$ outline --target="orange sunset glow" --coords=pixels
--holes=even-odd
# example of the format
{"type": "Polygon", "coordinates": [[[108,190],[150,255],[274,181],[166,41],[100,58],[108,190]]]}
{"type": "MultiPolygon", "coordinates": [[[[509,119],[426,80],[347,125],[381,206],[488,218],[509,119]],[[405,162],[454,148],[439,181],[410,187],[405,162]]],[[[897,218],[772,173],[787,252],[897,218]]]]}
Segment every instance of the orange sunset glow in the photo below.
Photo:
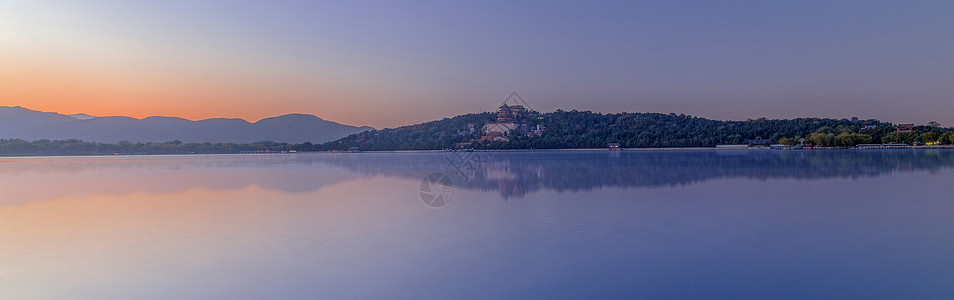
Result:
{"type": "Polygon", "coordinates": [[[832,9],[841,12],[813,19],[811,12],[795,7],[760,7],[765,15],[790,11],[771,24],[760,24],[755,12],[714,7],[729,23],[714,22],[711,15],[695,11],[696,17],[685,17],[679,7],[662,6],[656,15],[635,7],[597,9],[565,6],[547,14],[528,4],[499,7],[464,4],[444,4],[420,8],[401,4],[349,5],[306,3],[220,5],[213,3],[132,3],[31,1],[14,0],[0,5],[0,104],[68,114],[85,113],[97,116],[175,116],[194,120],[219,117],[242,118],[250,121],[290,113],[306,113],[345,124],[381,128],[415,124],[469,112],[492,111],[504,96],[515,90],[527,97],[537,110],[574,109],[608,112],[676,112],[723,120],[743,120],[762,116],[773,118],[856,116],[894,122],[954,122],[949,110],[916,108],[941,106],[951,100],[950,32],[937,30],[948,27],[950,8],[927,9],[915,14],[887,5],[872,11],[847,4],[832,9]],[[879,19],[895,31],[881,34],[875,26],[843,27],[842,23],[868,24],[879,19]],[[803,21],[827,30],[814,32],[793,25],[803,21]]]}
{"type": "Polygon", "coordinates": [[[311,53],[286,53],[279,49],[264,49],[256,42],[218,36],[202,37],[196,32],[172,32],[167,23],[108,24],[85,6],[62,5],[51,6],[40,3],[0,4],[0,94],[0,106],[21,106],[29,109],[67,114],[84,113],[96,116],[126,116],[140,118],[151,116],[171,116],[196,120],[210,118],[241,118],[253,122],[263,118],[292,113],[307,113],[340,123],[381,127],[405,125],[409,119],[426,120],[440,117],[440,105],[420,106],[422,94],[413,92],[367,65],[357,65],[333,54],[311,53]],[[348,69],[343,67],[349,64],[355,67],[348,69]]]}
{"type": "Polygon", "coordinates": [[[355,107],[340,105],[335,101],[321,99],[341,99],[355,96],[339,92],[324,92],[318,88],[312,89],[293,86],[278,87],[265,76],[250,74],[219,77],[182,70],[151,70],[128,66],[116,67],[33,58],[7,61],[0,70],[0,97],[3,101],[2,105],[21,106],[36,110],[56,112],[67,114],[82,113],[98,116],[127,116],[139,118],[151,116],[176,116],[194,120],[219,117],[242,118],[253,122],[259,119],[294,112],[315,113],[332,120],[346,123],[363,121],[355,107]],[[275,99],[301,99],[301,101],[275,101],[275,99]]]}

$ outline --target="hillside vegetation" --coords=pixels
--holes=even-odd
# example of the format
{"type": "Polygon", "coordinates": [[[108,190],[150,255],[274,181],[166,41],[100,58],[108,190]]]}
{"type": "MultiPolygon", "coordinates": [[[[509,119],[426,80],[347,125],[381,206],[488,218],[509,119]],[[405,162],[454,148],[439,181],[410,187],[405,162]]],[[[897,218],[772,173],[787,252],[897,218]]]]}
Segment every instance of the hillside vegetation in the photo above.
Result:
{"type": "Polygon", "coordinates": [[[875,120],[812,118],[782,119],[768,119],[764,118],[742,121],[721,121],[680,114],[642,113],[624,113],[606,114],[587,111],[558,111],[540,114],[538,118],[528,121],[529,126],[543,125],[547,130],[540,136],[529,136],[513,132],[506,136],[507,141],[480,141],[482,125],[495,121],[496,113],[467,114],[420,124],[389,129],[367,131],[321,145],[322,150],[346,150],[356,148],[363,150],[433,150],[460,147],[483,149],[515,149],[602,148],[611,143],[619,143],[622,147],[639,148],[684,147],[711,147],[721,144],[743,144],[750,139],[770,139],[773,143],[796,144],[804,138],[804,143],[819,146],[852,146],[865,143],[884,143],[895,142],[911,144],[917,142],[928,143],[932,142],[951,143],[952,129],[938,126],[916,126],[913,132],[896,132],[897,128],[892,124],[875,120]],[[468,130],[468,124],[478,129],[474,133],[468,130]]]}

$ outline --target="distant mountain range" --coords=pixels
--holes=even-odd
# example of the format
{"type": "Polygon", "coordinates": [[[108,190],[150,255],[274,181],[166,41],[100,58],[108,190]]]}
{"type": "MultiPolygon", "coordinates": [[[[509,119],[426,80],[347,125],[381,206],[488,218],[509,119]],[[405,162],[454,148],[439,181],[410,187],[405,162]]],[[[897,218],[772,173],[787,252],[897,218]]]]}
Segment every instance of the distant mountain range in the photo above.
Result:
{"type": "Polygon", "coordinates": [[[66,115],[56,113],[36,111],[17,106],[13,107],[0,106],[0,138],[7,139],[19,138],[30,141],[43,139],[56,140],[76,139],[93,142],[114,143],[121,141],[140,142],[164,142],[177,140],[188,143],[196,142],[227,143],[250,143],[264,141],[295,143],[322,143],[339,139],[343,137],[373,129],[366,126],[362,127],[346,125],[322,119],[316,116],[307,114],[290,114],[263,119],[253,123],[240,119],[217,118],[194,121],[173,117],[149,117],[141,119],[120,116],[96,117],[84,114],[66,115]]]}

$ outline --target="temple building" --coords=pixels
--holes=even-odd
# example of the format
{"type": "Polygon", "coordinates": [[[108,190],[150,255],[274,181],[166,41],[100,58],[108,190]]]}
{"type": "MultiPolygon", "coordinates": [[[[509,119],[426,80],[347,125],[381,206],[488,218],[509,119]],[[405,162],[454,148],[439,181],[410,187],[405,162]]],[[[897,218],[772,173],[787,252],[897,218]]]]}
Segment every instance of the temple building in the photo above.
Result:
{"type": "Polygon", "coordinates": [[[496,122],[485,124],[481,129],[482,136],[479,141],[507,141],[509,135],[515,132],[518,134],[530,136],[541,136],[546,128],[538,124],[534,127],[527,121],[536,116],[535,112],[529,109],[526,103],[519,103],[523,100],[516,97],[516,103],[511,105],[507,103],[514,97],[515,93],[497,109],[496,122]]]}
{"type": "Polygon", "coordinates": [[[499,107],[497,118],[497,123],[515,123],[515,115],[511,106],[509,106],[506,103],[499,107]]]}
{"type": "MultiPolygon", "coordinates": [[[[505,135],[517,128],[516,119],[513,108],[505,103],[499,107],[496,122],[487,124],[482,129],[484,134],[492,136],[500,136],[505,135]]],[[[521,111],[524,106],[520,106],[521,111]]]]}
{"type": "Polygon", "coordinates": [[[511,131],[515,130],[517,125],[511,122],[512,123],[490,123],[485,125],[483,129],[484,133],[488,135],[505,135],[511,131]]]}

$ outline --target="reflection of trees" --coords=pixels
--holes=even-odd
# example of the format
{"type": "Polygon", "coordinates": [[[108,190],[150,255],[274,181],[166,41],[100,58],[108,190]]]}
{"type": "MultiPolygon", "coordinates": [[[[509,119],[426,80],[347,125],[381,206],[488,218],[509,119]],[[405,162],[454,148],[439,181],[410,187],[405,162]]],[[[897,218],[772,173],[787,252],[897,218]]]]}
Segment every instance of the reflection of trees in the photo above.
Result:
{"type": "Polygon", "coordinates": [[[447,153],[325,153],[290,155],[135,156],[111,157],[0,159],[0,177],[7,179],[0,183],[0,204],[15,204],[70,195],[103,194],[125,194],[134,192],[171,193],[192,188],[221,189],[238,189],[253,185],[289,193],[307,193],[333,183],[360,176],[395,176],[418,181],[428,174],[437,172],[447,174],[458,188],[496,192],[507,198],[518,198],[537,191],[585,191],[604,188],[645,188],[687,185],[702,181],[723,178],[811,180],[815,179],[873,177],[899,171],[935,171],[954,167],[954,151],[946,150],[740,151],[699,150],[695,151],[570,151],[485,153],[481,156],[451,156],[447,153]],[[17,186],[37,182],[35,187],[17,186]],[[42,182],[58,182],[47,187],[42,182]],[[42,187],[42,192],[29,192],[42,187]]]}
{"type": "MultiPolygon", "coordinates": [[[[900,171],[934,171],[954,167],[954,151],[938,150],[869,150],[819,151],[791,151],[702,150],[698,151],[625,151],[621,153],[593,152],[500,152],[492,155],[492,160],[482,164],[473,177],[454,181],[459,187],[499,192],[506,198],[523,196],[539,190],[568,191],[584,191],[609,187],[618,188],[645,188],[687,185],[702,181],[723,178],[816,180],[815,179],[873,177],[900,171]]],[[[416,153],[395,154],[363,153],[324,161],[368,174],[394,175],[417,178],[431,172],[445,172],[452,175],[455,170],[449,169],[440,154],[416,153]]]]}

